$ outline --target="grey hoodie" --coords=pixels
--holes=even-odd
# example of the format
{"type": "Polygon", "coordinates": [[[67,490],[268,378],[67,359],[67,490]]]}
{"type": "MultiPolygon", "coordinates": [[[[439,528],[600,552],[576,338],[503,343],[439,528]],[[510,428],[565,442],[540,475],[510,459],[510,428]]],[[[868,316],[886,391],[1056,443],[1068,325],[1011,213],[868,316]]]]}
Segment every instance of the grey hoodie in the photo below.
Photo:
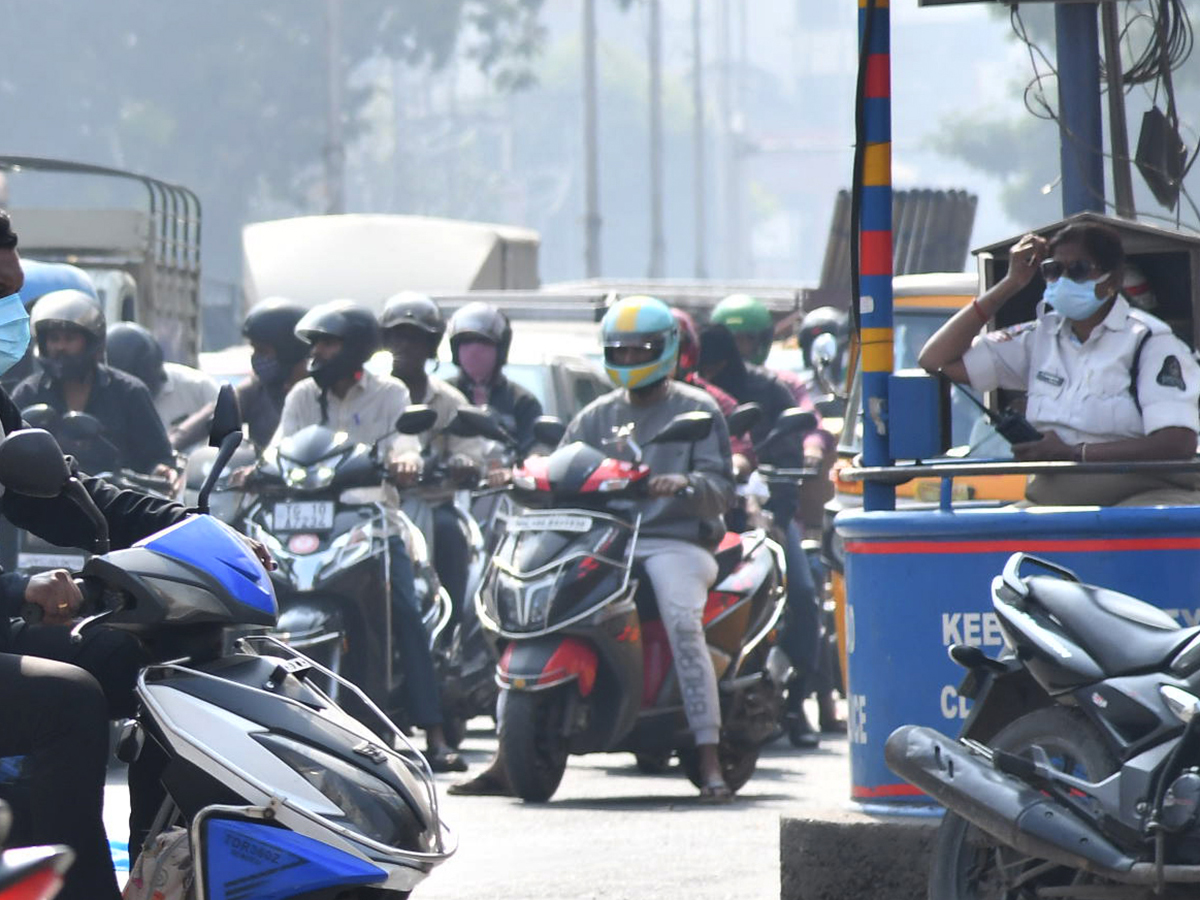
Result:
{"type": "Polygon", "coordinates": [[[644,499],[633,503],[642,513],[642,535],[675,538],[714,547],[726,531],[721,517],[735,497],[729,437],[725,420],[717,404],[706,391],[671,380],[665,397],[649,407],[636,407],[630,404],[626,390],[618,389],[595,400],[582,410],[570,424],[562,440],[563,445],[578,441],[627,459],[630,455],[618,453],[613,442],[615,428],[631,423],[635,425],[634,438],[643,447],[645,463],[653,475],[686,474],[694,490],[692,496],[644,499]],[[714,425],[708,437],[694,444],[674,442],[645,446],[645,442],[657,434],[678,414],[693,411],[711,412],[714,417],[714,425]]]}

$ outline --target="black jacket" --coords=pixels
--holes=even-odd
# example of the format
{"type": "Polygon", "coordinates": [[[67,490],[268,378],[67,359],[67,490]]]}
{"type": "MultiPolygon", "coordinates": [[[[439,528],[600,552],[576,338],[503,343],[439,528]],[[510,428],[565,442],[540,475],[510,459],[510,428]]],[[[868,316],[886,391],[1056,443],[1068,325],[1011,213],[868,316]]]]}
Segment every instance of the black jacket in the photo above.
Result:
{"type": "MultiPolygon", "coordinates": [[[[111,549],[125,548],[147,536],[182,520],[188,514],[184,506],[136,491],[119,489],[100,479],[84,476],[81,480],[108,522],[111,549]]],[[[18,528],[27,530],[56,545],[89,548],[95,535],[90,522],[74,503],[65,497],[49,499],[34,498],[6,490],[0,500],[0,511],[18,528]]],[[[0,574],[0,651],[8,642],[8,617],[18,613],[29,578],[18,573],[0,574]]],[[[7,393],[0,390],[0,425],[6,435],[22,427],[19,409],[7,393]]]]}
{"type": "MultiPolygon", "coordinates": [[[[540,401],[531,392],[500,374],[496,376],[490,387],[486,405],[494,412],[502,427],[514,437],[519,455],[523,457],[528,454],[535,442],[533,431],[534,422],[544,413],[540,401]]],[[[475,404],[472,381],[460,373],[451,383],[465,395],[469,403],[475,404]]]]}
{"type": "MultiPolygon", "coordinates": [[[[104,426],[107,438],[119,451],[122,465],[139,472],[149,473],[160,463],[173,464],[174,458],[166,433],[147,388],[138,379],[104,365],[99,364],[84,413],[94,416],[104,426]]],[[[44,373],[37,373],[25,379],[13,391],[12,400],[20,410],[31,405],[45,403],[61,413],[68,411],[61,385],[44,373]]]]}

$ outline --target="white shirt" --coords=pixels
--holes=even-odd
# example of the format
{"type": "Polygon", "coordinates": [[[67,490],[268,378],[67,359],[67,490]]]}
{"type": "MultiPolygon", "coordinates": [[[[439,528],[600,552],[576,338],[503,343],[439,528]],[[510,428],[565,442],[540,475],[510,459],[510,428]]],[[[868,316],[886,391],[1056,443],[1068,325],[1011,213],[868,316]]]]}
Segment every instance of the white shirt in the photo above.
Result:
{"type": "Polygon", "coordinates": [[[165,429],[169,430],[173,425],[215,401],[218,393],[218,385],[210,376],[194,368],[166,361],[163,365],[166,380],[153,402],[165,429]]]}
{"type": "Polygon", "coordinates": [[[1054,430],[1067,444],[1110,441],[1146,435],[1165,427],[1182,427],[1200,433],[1200,370],[1189,348],[1161,320],[1133,307],[1119,297],[1106,317],[1082,343],[1074,334],[1069,321],[1041,303],[1036,320],[977,337],[963,359],[971,387],[981,390],[1003,388],[1028,392],[1026,418],[1040,431],[1054,430]],[[1131,391],[1133,359],[1137,346],[1148,332],[1140,357],[1137,384],[1137,403],[1131,391]]]}
{"type": "Polygon", "coordinates": [[[321,391],[310,377],[302,380],[290,390],[285,399],[278,428],[270,443],[276,446],[281,440],[310,425],[323,424],[333,430],[347,433],[351,441],[371,445],[381,442],[381,456],[414,450],[419,452],[421,446],[415,437],[396,432],[396,422],[409,403],[409,392],[403,383],[390,375],[380,376],[364,370],[362,376],[340,399],[332,389],[326,392],[328,418],[323,421],[320,403],[321,391]]]}

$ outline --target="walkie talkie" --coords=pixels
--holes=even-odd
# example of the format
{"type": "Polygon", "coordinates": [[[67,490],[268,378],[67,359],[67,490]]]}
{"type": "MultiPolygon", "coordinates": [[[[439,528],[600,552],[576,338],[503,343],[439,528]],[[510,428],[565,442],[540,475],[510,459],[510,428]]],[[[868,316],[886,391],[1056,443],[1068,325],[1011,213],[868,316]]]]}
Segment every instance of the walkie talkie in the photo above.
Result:
{"type": "Polygon", "coordinates": [[[1000,414],[994,412],[968,390],[956,383],[955,386],[974,404],[982,410],[992,423],[995,430],[1011,444],[1026,443],[1040,440],[1043,436],[1022,414],[1013,410],[1007,410],[1000,414]]]}

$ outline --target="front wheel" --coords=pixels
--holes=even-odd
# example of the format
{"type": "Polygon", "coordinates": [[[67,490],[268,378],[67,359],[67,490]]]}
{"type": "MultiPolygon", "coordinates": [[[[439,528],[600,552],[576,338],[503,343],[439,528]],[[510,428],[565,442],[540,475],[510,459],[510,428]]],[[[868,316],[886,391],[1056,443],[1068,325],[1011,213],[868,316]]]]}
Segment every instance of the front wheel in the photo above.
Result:
{"type": "MultiPolygon", "coordinates": [[[[929,900],[1000,900],[1040,896],[1042,888],[1064,888],[1088,877],[1068,867],[1051,865],[1042,860],[1025,856],[999,842],[954,813],[948,811],[942,821],[935,842],[928,892],[929,900]]],[[[1002,729],[990,743],[993,748],[1026,756],[1034,746],[1044,749],[1056,769],[1096,782],[1116,770],[1117,763],[1094,727],[1083,716],[1061,707],[1046,707],[1021,717],[1002,729]]]]}
{"type": "Polygon", "coordinates": [[[505,699],[499,724],[499,750],[515,793],[524,800],[532,802],[545,802],[556,792],[565,771],[568,754],[565,727],[568,692],[575,689],[569,685],[544,691],[526,692],[511,691],[505,699]]]}
{"type": "MultiPolygon", "coordinates": [[[[757,745],[739,742],[732,742],[723,737],[718,747],[718,757],[724,780],[730,791],[736,793],[746,784],[755,771],[760,750],[757,745]]],[[[702,777],[698,750],[694,746],[679,750],[680,762],[687,776],[694,786],[703,789],[705,783],[702,777]]]]}

